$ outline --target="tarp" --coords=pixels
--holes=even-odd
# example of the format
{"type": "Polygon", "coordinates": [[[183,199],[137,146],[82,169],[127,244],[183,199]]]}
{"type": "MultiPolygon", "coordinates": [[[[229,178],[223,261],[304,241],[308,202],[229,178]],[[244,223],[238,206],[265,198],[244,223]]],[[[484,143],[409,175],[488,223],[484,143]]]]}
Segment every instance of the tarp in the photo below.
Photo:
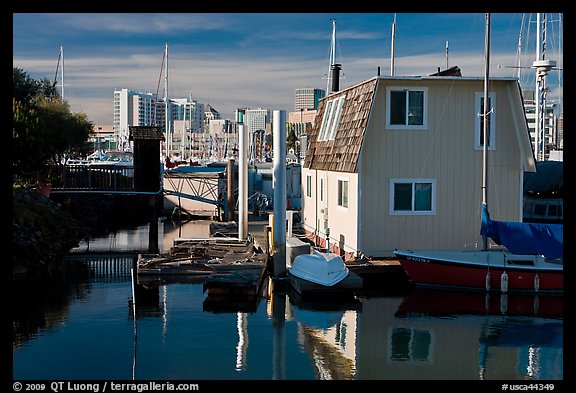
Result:
{"type": "Polygon", "coordinates": [[[563,258],[563,224],[528,223],[520,222],[496,221],[490,219],[486,204],[482,203],[482,216],[481,235],[490,238],[499,245],[504,245],[511,253],[518,254],[543,255],[548,258],[557,259],[563,258]]]}

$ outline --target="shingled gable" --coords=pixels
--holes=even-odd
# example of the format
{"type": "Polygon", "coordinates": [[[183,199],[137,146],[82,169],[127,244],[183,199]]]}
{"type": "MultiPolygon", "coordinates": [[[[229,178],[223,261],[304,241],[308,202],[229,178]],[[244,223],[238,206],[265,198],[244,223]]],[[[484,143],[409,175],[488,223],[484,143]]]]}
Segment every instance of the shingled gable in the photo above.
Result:
{"type": "Polygon", "coordinates": [[[357,171],[357,164],[376,89],[378,78],[376,77],[332,94],[322,100],[320,104],[314,125],[309,136],[309,144],[304,163],[304,168],[342,172],[348,172],[353,173],[357,171]],[[336,130],[335,139],[318,141],[318,137],[327,101],[345,95],[342,111],[336,130]]]}

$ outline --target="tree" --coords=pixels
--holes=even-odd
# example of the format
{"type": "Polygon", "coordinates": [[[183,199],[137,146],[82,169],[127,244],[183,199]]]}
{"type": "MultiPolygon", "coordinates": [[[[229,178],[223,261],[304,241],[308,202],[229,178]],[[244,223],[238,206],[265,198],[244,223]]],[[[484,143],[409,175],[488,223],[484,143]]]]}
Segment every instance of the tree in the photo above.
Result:
{"type": "Polygon", "coordinates": [[[14,68],[13,77],[13,134],[12,167],[14,174],[29,177],[33,175],[42,176],[50,164],[59,164],[64,155],[80,149],[88,139],[93,129],[92,123],[88,121],[85,113],[71,113],[67,102],[60,99],[52,83],[46,79],[38,81],[30,78],[26,72],[20,69],[14,68]]]}
{"type": "Polygon", "coordinates": [[[57,91],[53,83],[52,83],[47,79],[39,80],[35,80],[30,77],[27,72],[21,69],[14,67],[13,70],[13,98],[27,107],[33,105],[34,105],[36,96],[43,95],[47,97],[57,97],[58,95],[57,91]]]}
{"type": "Polygon", "coordinates": [[[296,146],[296,142],[298,139],[295,132],[293,125],[292,124],[292,128],[289,129],[286,141],[286,146],[287,150],[294,149],[292,150],[297,151],[296,146]]]}

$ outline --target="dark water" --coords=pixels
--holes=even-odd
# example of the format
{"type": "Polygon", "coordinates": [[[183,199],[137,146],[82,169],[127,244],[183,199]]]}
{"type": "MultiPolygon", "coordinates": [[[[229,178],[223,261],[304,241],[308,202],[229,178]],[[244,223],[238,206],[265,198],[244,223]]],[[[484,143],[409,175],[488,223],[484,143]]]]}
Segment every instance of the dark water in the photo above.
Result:
{"type": "MultiPolygon", "coordinates": [[[[13,340],[13,380],[328,380],[503,380],[560,381],[564,378],[563,348],[564,318],[562,298],[515,297],[508,295],[460,294],[413,289],[407,294],[361,296],[353,301],[338,304],[302,302],[283,290],[267,287],[263,296],[250,311],[219,310],[207,305],[202,282],[141,282],[133,289],[130,269],[134,254],[106,255],[70,258],[70,268],[61,279],[39,285],[22,282],[14,285],[13,340]]],[[[149,230],[145,227],[119,232],[104,239],[94,239],[90,245],[92,251],[99,248],[108,252],[147,245],[149,230]]],[[[160,232],[161,250],[168,246],[174,236],[207,236],[208,222],[190,222],[185,228],[173,228],[167,223],[160,232]]]]}

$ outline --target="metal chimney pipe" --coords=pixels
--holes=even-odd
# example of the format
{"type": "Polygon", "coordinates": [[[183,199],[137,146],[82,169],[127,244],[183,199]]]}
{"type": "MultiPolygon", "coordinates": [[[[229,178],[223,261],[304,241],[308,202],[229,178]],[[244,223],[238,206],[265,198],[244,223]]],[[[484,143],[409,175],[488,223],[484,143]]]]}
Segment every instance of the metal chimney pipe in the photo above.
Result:
{"type": "Polygon", "coordinates": [[[332,78],[332,83],[331,92],[338,92],[339,90],[339,81],[341,66],[341,64],[334,64],[331,66],[332,78]]]}

